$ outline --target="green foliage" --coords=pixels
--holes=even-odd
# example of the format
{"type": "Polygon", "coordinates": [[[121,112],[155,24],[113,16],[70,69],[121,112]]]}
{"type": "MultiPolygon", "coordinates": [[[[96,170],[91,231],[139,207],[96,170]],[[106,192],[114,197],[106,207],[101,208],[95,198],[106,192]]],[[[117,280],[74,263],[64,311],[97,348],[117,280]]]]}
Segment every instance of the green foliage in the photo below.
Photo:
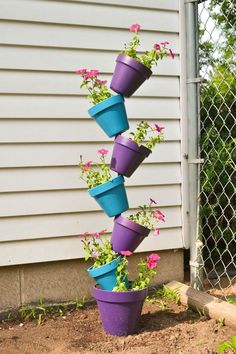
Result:
{"type": "Polygon", "coordinates": [[[231,350],[232,353],[236,354],[236,336],[234,336],[229,340],[224,342],[219,345],[216,351],[218,352],[216,353],[222,353],[227,350],[231,350]]]}
{"type": "Polygon", "coordinates": [[[129,56],[138,61],[139,61],[137,53],[137,48],[140,44],[139,36],[137,32],[135,32],[132,39],[129,43],[124,45],[124,51],[122,51],[122,54],[129,56]]]}
{"type": "Polygon", "coordinates": [[[165,311],[168,307],[166,302],[163,300],[158,299],[157,295],[155,293],[154,295],[148,296],[147,297],[145,301],[152,304],[158,304],[159,308],[160,306],[161,311],[165,311]]]}
{"type": "Polygon", "coordinates": [[[84,296],[81,298],[76,298],[74,304],[75,304],[75,308],[78,310],[79,309],[83,309],[85,307],[86,301],[86,297],[84,296]]]}
{"type": "Polygon", "coordinates": [[[19,310],[19,314],[20,314],[22,320],[26,321],[27,320],[33,319],[37,319],[38,324],[41,325],[44,320],[47,314],[47,310],[45,305],[43,302],[42,297],[39,297],[38,304],[37,306],[27,307],[25,306],[27,305],[22,305],[19,310]]]}
{"type": "Polygon", "coordinates": [[[136,29],[136,31],[130,31],[135,33],[134,34],[132,39],[129,43],[124,45],[124,49],[122,52],[122,54],[129,56],[137,61],[138,61],[148,68],[151,69],[153,65],[157,65],[158,61],[163,59],[163,58],[167,56],[172,56],[170,57],[174,58],[174,54],[171,50],[167,48],[168,42],[163,42],[159,44],[154,44],[153,48],[151,50],[147,51],[146,50],[144,54],[141,54],[137,53],[137,48],[138,48],[140,44],[139,33],[140,27],[138,24],[139,28],[136,29]]]}
{"type": "Polygon", "coordinates": [[[235,52],[234,47],[236,42],[235,31],[235,17],[236,13],[235,0],[226,0],[222,2],[218,0],[211,0],[209,3],[209,12],[217,27],[221,38],[216,44],[211,40],[203,41],[204,29],[199,29],[200,37],[200,64],[201,70],[207,72],[201,88],[201,138],[200,142],[202,151],[201,156],[204,160],[200,176],[201,190],[201,204],[200,213],[203,236],[208,241],[208,249],[212,249],[212,257],[218,260],[220,256],[224,255],[225,259],[230,258],[236,251],[236,245],[233,241],[236,228],[236,222],[234,216],[234,212],[236,205],[234,181],[236,168],[235,164],[236,158],[235,139],[236,127],[235,123],[236,109],[236,104],[235,99],[236,93],[235,52]]]}
{"type": "Polygon", "coordinates": [[[152,150],[156,145],[162,141],[163,141],[164,137],[162,130],[164,129],[163,127],[159,127],[156,123],[154,127],[153,127],[145,121],[141,121],[137,126],[136,131],[134,132],[130,132],[130,138],[134,141],[140,146],[143,145],[149,149],[152,150]]]}
{"type": "Polygon", "coordinates": [[[126,257],[122,257],[121,261],[118,264],[117,270],[116,272],[117,280],[116,285],[113,289],[112,291],[118,292],[121,291],[128,291],[125,280],[128,275],[127,264],[128,262],[126,257]]]}
{"type": "Polygon", "coordinates": [[[99,238],[102,233],[101,231],[100,233],[96,233],[97,237],[94,236],[94,234],[85,233],[84,235],[84,239],[81,240],[85,253],[85,261],[92,260],[93,262],[93,268],[97,268],[110,262],[119,257],[119,255],[113,251],[112,246],[109,240],[103,240],[99,238]]]}
{"type": "Polygon", "coordinates": [[[227,302],[231,304],[236,305],[236,296],[228,296],[226,299],[227,302]]]}
{"type": "Polygon", "coordinates": [[[225,326],[225,318],[219,318],[217,321],[218,324],[223,327],[225,326]]]}
{"type": "Polygon", "coordinates": [[[162,297],[178,304],[179,302],[180,304],[180,298],[179,289],[172,289],[164,285],[161,289],[157,290],[156,294],[162,297]]]}
{"type": "Polygon", "coordinates": [[[160,258],[158,254],[152,253],[154,254],[149,255],[146,260],[141,259],[139,263],[138,264],[138,274],[135,280],[131,282],[130,281],[130,286],[128,290],[126,286],[124,279],[128,276],[128,271],[126,267],[127,265],[127,261],[126,257],[123,257],[122,261],[119,263],[117,271],[117,283],[113,290],[114,291],[140,290],[146,288],[149,284],[152,278],[156,275],[157,269],[157,262],[160,258]]]}
{"type": "Polygon", "coordinates": [[[105,80],[99,80],[98,78],[99,72],[98,70],[94,70],[88,71],[85,69],[80,69],[82,70],[77,70],[76,73],[81,75],[83,80],[80,86],[80,88],[85,88],[89,91],[89,95],[87,96],[90,100],[91,103],[95,105],[108,98],[112,96],[108,89],[106,85],[107,81],[105,80]]]}
{"type": "MultiPolygon", "coordinates": [[[[109,167],[106,163],[104,154],[100,154],[99,158],[99,162],[91,166],[92,161],[89,161],[86,163],[83,162],[82,156],[80,156],[80,160],[79,165],[81,172],[80,178],[86,182],[87,184],[88,189],[95,187],[111,180],[111,175],[109,167]]],[[[99,149],[98,154],[100,150],[99,149]]],[[[103,148],[102,151],[104,150],[103,148]]]]}
{"type": "Polygon", "coordinates": [[[146,288],[149,284],[151,280],[156,274],[157,271],[156,268],[150,269],[148,266],[148,265],[147,261],[143,260],[141,260],[138,265],[138,273],[137,278],[133,281],[131,286],[132,290],[140,290],[146,288]]]}
{"type": "Polygon", "coordinates": [[[139,211],[134,214],[130,215],[129,215],[128,219],[151,230],[155,230],[156,229],[158,233],[160,229],[157,229],[157,225],[159,221],[165,221],[164,216],[159,210],[154,210],[152,207],[153,202],[157,203],[152,199],[150,199],[150,203],[147,205],[139,206],[139,211]]]}

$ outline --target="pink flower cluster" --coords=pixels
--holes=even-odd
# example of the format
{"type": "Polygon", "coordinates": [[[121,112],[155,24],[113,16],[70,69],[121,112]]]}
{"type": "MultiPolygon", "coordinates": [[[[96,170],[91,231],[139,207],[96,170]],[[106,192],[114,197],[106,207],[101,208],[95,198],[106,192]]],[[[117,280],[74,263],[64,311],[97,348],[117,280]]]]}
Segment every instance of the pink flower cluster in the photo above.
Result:
{"type": "Polygon", "coordinates": [[[137,33],[141,28],[142,27],[138,24],[132,24],[129,29],[130,32],[136,32],[137,33]]]}
{"type": "MultiPolygon", "coordinates": [[[[97,76],[98,74],[99,76],[99,70],[95,69],[93,70],[87,71],[87,69],[80,69],[76,70],[76,73],[82,75],[85,80],[89,79],[87,78],[92,78],[97,76]]],[[[106,82],[107,81],[98,80],[99,83],[105,84],[106,82]]]]}
{"type": "MultiPolygon", "coordinates": [[[[82,171],[84,172],[88,171],[90,167],[93,162],[91,159],[90,161],[86,162],[83,166],[83,167],[82,171]]],[[[101,148],[103,149],[99,149],[98,152],[98,153],[103,156],[108,154],[109,152],[109,150],[105,149],[101,148]]]]}
{"type": "MultiPolygon", "coordinates": [[[[165,46],[169,44],[169,42],[165,41],[166,42],[161,42],[159,45],[158,43],[154,44],[154,48],[156,51],[160,51],[161,50],[161,46],[165,47],[165,46]]],[[[174,58],[174,54],[172,50],[170,49],[168,49],[170,54],[170,56],[173,60],[174,58]]]]}
{"type": "Polygon", "coordinates": [[[156,268],[157,264],[157,260],[158,261],[160,260],[160,256],[157,253],[153,253],[147,257],[147,265],[149,269],[153,269],[156,268]]]}
{"type": "Polygon", "coordinates": [[[165,222],[165,217],[163,213],[159,210],[155,210],[154,213],[155,217],[159,220],[165,222]]]}
{"type": "MultiPolygon", "coordinates": [[[[157,51],[161,51],[161,50],[163,46],[166,50],[167,49],[166,46],[170,44],[168,41],[163,41],[165,42],[162,42],[154,44],[153,48],[157,51]]],[[[133,32],[137,34],[140,31],[141,27],[137,22],[136,24],[132,24],[129,29],[130,32],[133,32]]],[[[169,53],[171,58],[174,59],[174,54],[172,50],[170,49],[168,49],[169,53]]]]}
{"type": "Polygon", "coordinates": [[[154,129],[159,133],[161,133],[164,128],[165,127],[161,127],[157,124],[154,124],[155,128],[154,129]]]}
{"type": "Polygon", "coordinates": [[[84,164],[83,169],[84,172],[87,171],[90,167],[93,161],[89,160],[91,161],[88,161],[88,162],[84,164]]]}
{"type": "Polygon", "coordinates": [[[132,254],[132,252],[128,250],[124,250],[126,251],[121,251],[120,254],[124,256],[131,256],[132,254]]]}
{"type": "Polygon", "coordinates": [[[98,238],[107,231],[107,229],[103,229],[103,230],[93,233],[86,232],[82,234],[79,234],[79,236],[81,236],[85,238],[91,236],[97,238],[98,238]]]}
{"type": "Polygon", "coordinates": [[[98,152],[99,154],[103,155],[103,156],[108,154],[109,152],[109,150],[105,149],[99,149],[98,152]]]}

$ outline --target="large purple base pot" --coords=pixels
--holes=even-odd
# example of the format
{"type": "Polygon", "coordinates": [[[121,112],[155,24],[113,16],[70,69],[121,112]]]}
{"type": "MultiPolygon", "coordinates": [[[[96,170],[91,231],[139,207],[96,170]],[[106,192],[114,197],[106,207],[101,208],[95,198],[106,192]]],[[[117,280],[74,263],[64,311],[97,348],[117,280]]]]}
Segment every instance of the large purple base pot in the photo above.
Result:
{"type": "Polygon", "coordinates": [[[110,169],[118,173],[127,177],[130,177],[146,157],[148,157],[151,152],[151,150],[142,145],[140,146],[134,141],[123,136],[119,135],[115,138],[110,168],[110,169]]]}
{"type": "Polygon", "coordinates": [[[116,60],[116,66],[113,75],[111,83],[110,88],[114,91],[121,94],[126,97],[130,97],[142,84],[142,83],[152,75],[152,71],[141,63],[130,57],[122,54],[119,54],[116,60]]]}
{"type": "Polygon", "coordinates": [[[114,292],[110,291],[102,290],[95,286],[93,292],[95,298],[97,302],[104,330],[108,333],[114,336],[126,336],[135,332],[137,326],[140,319],[144,300],[146,298],[148,289],[147,288],[140,290],[135,291],[119,292],[114,292]]]}
{"type": "Polygon", "coordinates": [[[114,219],[114,225],[111,240],[112,247],[115,252],[119,253],[122,251],[130,250],[128,251],[134,252],[143,240],[150,233],[150,229],[136,223],[120,215],[114,219]]]}

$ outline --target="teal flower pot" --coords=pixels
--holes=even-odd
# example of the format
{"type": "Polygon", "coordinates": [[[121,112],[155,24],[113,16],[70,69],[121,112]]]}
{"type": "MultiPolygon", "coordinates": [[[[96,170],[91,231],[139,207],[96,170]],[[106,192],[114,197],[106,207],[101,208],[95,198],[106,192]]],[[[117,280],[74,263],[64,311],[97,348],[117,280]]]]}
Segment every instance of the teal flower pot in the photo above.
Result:
{"type": "MultiPolygon", "coordinates": [[[[117,280],[116,273],[117,267],[122,258],[123,257],[118,257],[118,258],[114,260],[107,264],[101,266],[97,268],[93,268],[93,266],[92,266],[88,269],[88,273],[90,277],[94,278],[97,283],[98,285],[99,283],[100,288],[104,290],[110,290],[110,291],[115,287],[117,280]]],[[[129,286],[128,279],[126,278],[125,280],[127,287],[129,286]]]]}
{"type": "Polygon", "coordinates": [[[122,95],[115,95],[97,104],[88,110],[89,115],[95,119],[97,123],[102,129],[108,137],[112,137],[117,135],[129,129],[129,125],[125,107],[124,103],[124,99],[122,95]]]}
{"type": "Polygon", "coordinates": [[[90,189],[89,192],[90,196],[94,197],[97,202],[104,211],[107,216],[111,217],[119,215],[123,212],[129,209],[129,207],[126,192],[124,185],[124,176],[118,176],[113,179],[100,185],[90,189]]]}

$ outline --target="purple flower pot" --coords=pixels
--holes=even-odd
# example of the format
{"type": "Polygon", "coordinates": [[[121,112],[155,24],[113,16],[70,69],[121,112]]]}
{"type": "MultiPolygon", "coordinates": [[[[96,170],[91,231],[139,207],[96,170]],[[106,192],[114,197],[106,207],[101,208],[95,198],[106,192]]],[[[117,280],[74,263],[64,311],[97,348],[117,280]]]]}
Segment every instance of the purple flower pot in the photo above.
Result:
{"type": "Polygon", "coordinates": [[[130,250],[128,251],[134,252],[143,240],[150,233],[150,229],[136,223],[120,215],[114,219],[114,225],[111,240],[112,247],[115,252],[119,253],[122,251],[130,250]]]}
{"type": "Polygon", "coordinates": [[[126,97],[130,97],[141,85],[144,81],[150,77],[152,73],[152,71],[141,63],[130,57],[122,54],[119,54],[116,60],[116,66],[113,75],[111,83],[110,88],[114,91],[121,94],[126,97]]]}
{"type": "Polygon", "coordinates": [[[104,330],[108,333],[114,336],[126,336],[135,332],[138,323],[140,319],[143,305],[143,303],[147,295],[148,290],[147,288],[140,290],[135,291],[119,292],[114,292],[110,291],[102,290],[95,286],[93,292],[95,298],[97,302],[104,330]]]}
{"type": "Polygon", "coordinates": [[[110,169],[118,173],[127,177],[130,177],[146,157],[148,157],[151,152],[151,150],[142,145],[138,147],[138,144],[132,140],[120,135],[115,138],[110,168],[110,169]]]}

